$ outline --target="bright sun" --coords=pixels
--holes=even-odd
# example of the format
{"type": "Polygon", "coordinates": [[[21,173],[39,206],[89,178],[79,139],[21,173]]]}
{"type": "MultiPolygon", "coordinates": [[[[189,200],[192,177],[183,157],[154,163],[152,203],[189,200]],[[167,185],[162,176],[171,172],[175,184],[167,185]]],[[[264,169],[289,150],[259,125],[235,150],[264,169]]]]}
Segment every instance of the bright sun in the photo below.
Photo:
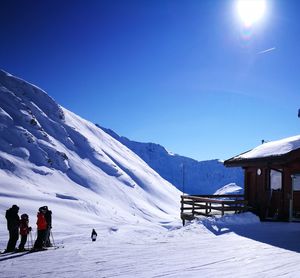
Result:
{"type": "Polygon", "coordinates": [[[265,0],[238,0],[237,5],[237,10],[239,15],[245,26],[249,27],[259,20],[264,16],[266,7],[266,3],[265,0]]]}

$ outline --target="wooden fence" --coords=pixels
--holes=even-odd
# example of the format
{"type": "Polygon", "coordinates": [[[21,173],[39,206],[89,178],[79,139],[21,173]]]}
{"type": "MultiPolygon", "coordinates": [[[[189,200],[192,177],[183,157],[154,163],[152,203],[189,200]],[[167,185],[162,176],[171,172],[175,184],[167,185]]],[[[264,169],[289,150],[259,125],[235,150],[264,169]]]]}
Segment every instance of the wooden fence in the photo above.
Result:
{"type": "Polygon", "coordinates": [[[244,200],[244,195],[181,195],[181,217],[184,226],[186,220],[190,220],[194,219],[197,215],[210,216],[219,214],[223,215],[227,212],[232,213],[237,213],[245,211],[247,207],[247,201],[244,200]]]}

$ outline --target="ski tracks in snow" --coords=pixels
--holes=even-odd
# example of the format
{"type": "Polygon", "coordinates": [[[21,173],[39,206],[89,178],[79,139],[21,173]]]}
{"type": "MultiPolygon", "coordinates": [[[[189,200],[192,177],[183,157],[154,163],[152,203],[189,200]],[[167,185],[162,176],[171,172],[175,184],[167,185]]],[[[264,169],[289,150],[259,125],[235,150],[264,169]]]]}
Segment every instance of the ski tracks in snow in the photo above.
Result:
{"type": "MultiPolygon", "coordinates": [[[[181,228],[167,229],[157,226],[150,226],[116,225],[117,231],[112,233],[110,227],[95,227],[98,233],[97,242],[92,242],[87,233],[83,233],[72,235],[65,234],[64,239],[65,248],[47,252],[32,254],[0,263],[0,271],[6,278],[24,277],[28,278],[61,277],[65,278],[72,277],[98,277],[107,278],[111,277],[132,278],[157,278],[164,277],[168,278],[231,277],[298,277],[299,269],[300,253],[278,247],[238,235],[232,231],[218,236],[199,224],[194,224],[181,228]]],[[[275,228],[270,225],[270,231],[275,228]]],[[[90,227],[84,229],[90,232],[90,227]]],[[[268,229],[268,224],[264,229],[268,229]]]]}

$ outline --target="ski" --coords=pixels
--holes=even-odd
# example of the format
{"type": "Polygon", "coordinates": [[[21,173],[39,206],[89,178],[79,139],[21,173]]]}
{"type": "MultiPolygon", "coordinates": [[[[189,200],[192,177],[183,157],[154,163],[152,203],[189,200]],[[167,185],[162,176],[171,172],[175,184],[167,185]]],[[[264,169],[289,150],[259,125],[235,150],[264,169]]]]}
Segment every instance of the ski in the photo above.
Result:
{"type": "Polygon", "coordinates": [[[38,252],[44,251],[47,251],[49,249],[43,248],[41,248],[37,249],[33,248],[27,252],[31,253],[38,252]]]}
{"type": "Polygon", "coordinates": [[[15,253],[15,251],[10,252],[2,251],[0,254],[0,256],[5,256],[10,255],[15,253]]]}
{"type": "Polygon", "coordinates": [[[25,251],[23,252],[8,252],[4,254],[3,253],[0,257],[0,262],[3,261],[12,259],[17,258],[23,256],[30,253],[28,252],[30,251],[25,251]],[[8,255],[5,255],[6,254],[8,255]]]}
{"type": "Polygon", "coordinates": [[[33,252],[37,252],[51,250],[55,250],[60,248],[64,248],[64,246],[62,245],[60,246],[56,246],[44,247],[41,249],[36,249],[32,248],[32,249],[28,251],[32,253],[33,252]]]}
{"type": "Polygon", "coordinates": [[[18,253],[29,251],[31,249],[25,249],[21,251],[17,249],[14,251],[5,252],[7,251],[5,250],[4,250],[0,252],[0,256],[6,256],[18,253]]]}
{"type": "Polygon", "coordinates": [[[4,251],[0,252],[0,262],[3,261],[15,258],[20,257],[27,254],[38,252],[54,250],[61,248],[64,248],[64,245],[60,245],[58,246],[53,246],[40,249],[33,249],[35,248],[29,249],[25,249],[21,251],[18,250],[10,252],[6,252],[4,251]]]}
{"type": "Polygon", "coordinates": [[[58,245],[54,246],[44,247],[40,249],[30,248],[32,249],[26,249],[23,251],[15,251],[15,253],[22,252],[36,252],[40,251],[55,250],[60,248],[64,248],[64,245],[58,245]]]}

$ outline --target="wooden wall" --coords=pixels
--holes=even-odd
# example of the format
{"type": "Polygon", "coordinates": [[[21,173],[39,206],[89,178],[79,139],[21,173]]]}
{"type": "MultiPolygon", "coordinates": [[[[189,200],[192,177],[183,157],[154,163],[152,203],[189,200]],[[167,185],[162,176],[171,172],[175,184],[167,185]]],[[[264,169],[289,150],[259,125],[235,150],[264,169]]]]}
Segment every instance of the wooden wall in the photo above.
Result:
{"type": "MultiPolygon", "coordinates": [[[[284,166],[276,165],[276,168],[282,170],[282,190],[270,190],[270,172],[274,167],[259,165],[251,167],[244,167],[245,171],[245,198],[248,202],[249,206],[252,207],[254,213],[255,213],[262,219],[271,218],[285,220],[289,219],[290,202],[292,195],[292,180],[291,175],[296,174],[300,174],[300,162],[293,162],[284,166]],[[261,169],[261,173],[259,176],[257,170],[261,169]]],[[[299,211],[299,218],[300,216],[300,191],[293,191],[293,206],[294,210],[299,211]]]]}

